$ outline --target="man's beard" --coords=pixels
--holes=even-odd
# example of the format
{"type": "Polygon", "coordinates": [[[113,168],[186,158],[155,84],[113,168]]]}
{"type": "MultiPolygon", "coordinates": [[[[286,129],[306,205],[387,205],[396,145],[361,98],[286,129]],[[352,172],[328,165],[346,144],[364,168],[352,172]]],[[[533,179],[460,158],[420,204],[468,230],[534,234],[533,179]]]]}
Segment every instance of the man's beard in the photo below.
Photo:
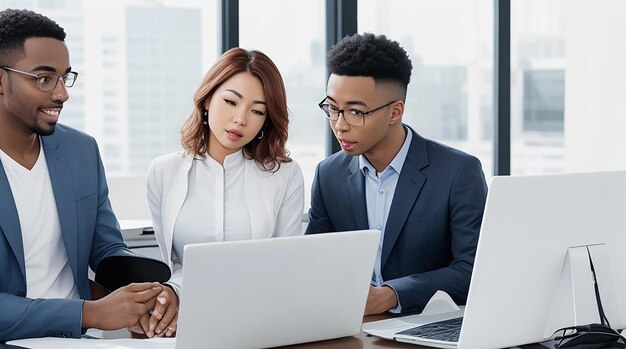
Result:
{"type": "Polygon", "coordinates": [[[31,125],[29,129],[35,134],[39,135],[40,136],[47,136],[53,134],[55,130],[56,124],[57,123],[51,124],[50,123],[50,127],[47,131],[38,126],[36,122],[32,125],[31,125]]]}

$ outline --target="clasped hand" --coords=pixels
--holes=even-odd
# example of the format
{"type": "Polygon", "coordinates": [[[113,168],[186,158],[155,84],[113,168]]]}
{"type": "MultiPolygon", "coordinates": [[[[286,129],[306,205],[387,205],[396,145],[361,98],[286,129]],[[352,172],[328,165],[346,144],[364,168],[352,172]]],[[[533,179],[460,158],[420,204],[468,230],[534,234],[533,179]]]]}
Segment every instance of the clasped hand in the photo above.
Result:
{"type": "Polygon", "coordinates": [[[178,297],[172,288],[164,284],[160,293],[149,302],[153,305],[150,312],[143,313],[139,318],[138,322],[134,325],[129,327],[129,331],[139,334],[143,334],[150,338],[155,336],[163,337],[161,336],[171,337],[175,332],[177,327],[178,311],[178,297]]]}
{"type": "Polygon", "coordinates": [[[172,336],[176,330],[178,314],[178,298],[171,287],[155,283],[134,283],[120,288],[101,298],[83,302],[82,328],[95,328],[103,330],[115,330],[127,327],[132,332],[145,335],[149,337],[158,336],[172,336]]]}

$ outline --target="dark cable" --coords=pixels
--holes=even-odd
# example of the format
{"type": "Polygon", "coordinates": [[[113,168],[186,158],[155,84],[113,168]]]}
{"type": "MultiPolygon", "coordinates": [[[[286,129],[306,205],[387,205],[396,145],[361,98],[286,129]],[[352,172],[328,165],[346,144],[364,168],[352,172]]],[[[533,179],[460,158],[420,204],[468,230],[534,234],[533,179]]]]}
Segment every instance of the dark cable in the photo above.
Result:
{"type": "Polygon", "coordinates": [[[607,327],[611,327],[607,317],[606,316],[604,312],[599,291],[598,283],[597,282],[597,278],[594,266],[590,252],[588,246],[586,246],[587,251],[593,277],[595,294],[598,308],[601,324],[607,326],[607,327]]]}

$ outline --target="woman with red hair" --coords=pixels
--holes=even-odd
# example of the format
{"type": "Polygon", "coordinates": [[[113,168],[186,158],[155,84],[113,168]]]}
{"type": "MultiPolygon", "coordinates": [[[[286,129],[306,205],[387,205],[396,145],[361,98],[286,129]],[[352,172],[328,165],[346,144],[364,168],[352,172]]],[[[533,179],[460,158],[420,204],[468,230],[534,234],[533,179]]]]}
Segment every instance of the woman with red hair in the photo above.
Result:
{"type": "Polygon", "coordinates": [[[194,97],[195,107],[182,129],[182,143],[184,151],[162,156],[153,161],[147,174],[147,193],[155,234],[164,259],[173,270],[163,302],[157,302],[152,316],[148,335],[170,335],[175,331],[177,307],[177,300],[171,289],[178,294],[182,285],[182,266],[184,246],[191,243],[255,239],[302,234],[301,221],[304,203],[304,183],[300,166],[289,157],[285,147],[288,134],[288,113],[284,83],[274,63],[262,52],[233,48],[223,54],[206,74],[194,97]]]}

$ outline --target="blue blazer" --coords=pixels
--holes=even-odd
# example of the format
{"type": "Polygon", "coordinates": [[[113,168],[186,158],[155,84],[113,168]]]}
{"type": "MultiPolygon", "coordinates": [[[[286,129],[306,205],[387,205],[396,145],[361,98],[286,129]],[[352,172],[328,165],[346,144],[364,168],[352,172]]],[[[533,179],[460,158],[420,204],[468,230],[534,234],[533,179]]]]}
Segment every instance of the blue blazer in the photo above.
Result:
{"type": "MultiPolygon", "coordinates": [[[[470,155],[424,138],[406,125],[408,132],[413,132],[412,141],[398,180],[386,225],[382,249],[381,266],[383,280],[396,291],[403,313],[420,312],[437,289],[445,291],[459,304],[464,304],[466,300],[487,192],[487,187],[479,159],[470,155]]],[[[312,189],[309,222],[306,233],[334,232],[365,229],[369,229],[366,204],[364,177],[358,166],[358,157],[350,156],[341,151],[320,162],[317,167],[312,189]]]]}
{"type": "MultiPolygon", "coordinates": [[[[91,299],[91,292],[88,277],[88,266],[95,270],[99,262],[106,256],[131,254],[124,244],[118,224],[110,205],[104,170],[95,140],[86,134],[58,124],[54,133],[49,136],[41,137],[43,145],[61,226],[63,240],[78,291],[83,299],[91,299]]],[[[0,342],[12,339],[48,336],[81,337],[82,305],[84,300],[76,299],[30,299],[25,297],[27,291],[23,245],[18,215],[6,174],[0,161],[0,310],[0,342]]]]}

